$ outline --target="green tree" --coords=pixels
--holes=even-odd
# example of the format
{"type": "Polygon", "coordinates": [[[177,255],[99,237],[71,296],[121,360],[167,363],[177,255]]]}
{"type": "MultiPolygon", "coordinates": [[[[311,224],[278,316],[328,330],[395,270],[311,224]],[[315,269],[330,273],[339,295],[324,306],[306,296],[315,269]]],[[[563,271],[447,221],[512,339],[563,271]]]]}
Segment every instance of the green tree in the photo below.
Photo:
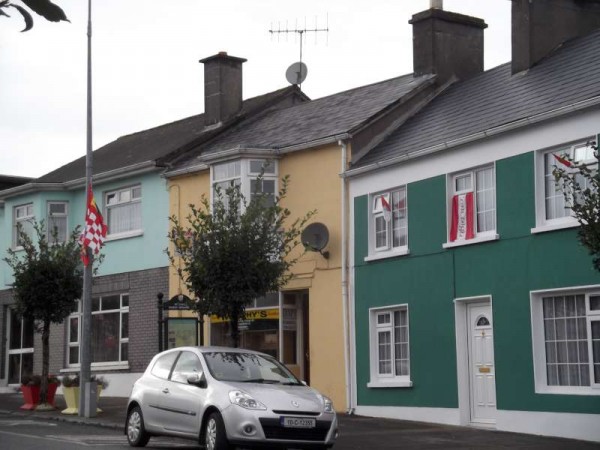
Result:
{"type": "Polygon", "coordinates": [[[247,305],[255,299],[280,289],[292,276],[289,270],[301,255],[301,251],[291,254],[299,244],[299,237],[305,224],[316,212],[311,211],[293,221],[286,227],[291,215],[289,210],[280,205],[286,197],[289,183],[289,175],[281,179],[282,187],[276,198],[262,192],[262,176],[256,182],[257,192],[248,202],[240,191],[240,187],[232,184],[223,191],[219,187],[215,188],[212,208],[208,198],[203,194],[199,207],[189,205],[191,211],[184,224],[175,216],[171,217],[172,229],[169,237],[174,251],[167,250],[171,263],[188,290],[194,294],[198,300],[196,307],[198,314],[213,314],[230,321],[233,346],[239,347],[239,322],[244,316],[247,305]]]}
{"type": "Polygon", "coordinates": [[[33,223],[35,241],[19,226],[17,230],[19,250],[8,249],[8,255],[4,260],[13,271],[14,277],[13,290],[16,302],[16,311],[20,316],[34,320],[36,332],[41,333],[42,343],[42,383],[40,389],[40,408],[46,407],[49,365],[49,339],[51,323],[60,324],[76,307],[76,300],[81,297],[83,281],[83,268],[80,258],[80,249],[78,241],[80,231],[76,228],[64,243],[58,243],[56,228],[50,235],[52,243],[49,242],[43,221],[33,223]]]}
{"type": "Polygon", "coordinates": [[[28,7],[26,8],[18,4],[14,4],[9,0],[0,0],[0,16],[10,17],[6,11],[10,8],[16,9],[22,16],[25,22],[25,28],[21,31],[24,32],[30,30],[33,26],[34,22],[32,17],[27,8],[31,9],[32,11],[50,21],[54,22],[65,21],[69,21],[64,12],[60,7],[48,0],[21,0],[22,3],[28,7]]]}
{"type": "Polygon", "coordinates": [[[576,159],[568,155],[555,155],[556,163],[553,172],[557,186],[563,192],[566,207],[570,209],[580,225],[577,236],[579,241],[587,248],[593,259],[594,268],[600,272],[600,176],[598,172],[598,147],[596,142],[590,142],[587,147],[593,150],[593,158],[576,159]]]}

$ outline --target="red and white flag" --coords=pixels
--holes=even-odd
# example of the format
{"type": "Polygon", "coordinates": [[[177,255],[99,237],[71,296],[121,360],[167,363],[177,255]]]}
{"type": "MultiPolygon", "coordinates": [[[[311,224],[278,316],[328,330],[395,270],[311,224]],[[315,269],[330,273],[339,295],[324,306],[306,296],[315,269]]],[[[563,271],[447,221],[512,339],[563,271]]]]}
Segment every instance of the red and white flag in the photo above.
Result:
{"type": "Polygon", "coordinates": [[[455,195],[452,200],[452,217],[450,233],[450,242],[472,239],[475,235],[474,233],[473,192],[455,195]]]}
{"type": "Polygon", "coordinates": [[[572,167],[572,163],[570,161],[563,157],[555,154],[553,154],[554,158],[563,165],[567,167],[572,167]]]}
{"type": "Polygon", "coordinates": [[[88,247],[94,254],[98,254],[106,236],[107,232],[107,227],[104,222],[102,215],[97,205],[93,195],[92,185],[90,184],[88,189],[86,215],[85,220],[85,225],[79,240],[81,247],[81,256],[84,266],[89,266],[89,260],[87,250],[88,247]]]}
{"type": "Polygon", "coordinates": [[[384,219],[388,223],[391,219],[391,209],[390,205],[388,201],[384,195],[383,194],[380,198],[383,211],[384,219]]]}

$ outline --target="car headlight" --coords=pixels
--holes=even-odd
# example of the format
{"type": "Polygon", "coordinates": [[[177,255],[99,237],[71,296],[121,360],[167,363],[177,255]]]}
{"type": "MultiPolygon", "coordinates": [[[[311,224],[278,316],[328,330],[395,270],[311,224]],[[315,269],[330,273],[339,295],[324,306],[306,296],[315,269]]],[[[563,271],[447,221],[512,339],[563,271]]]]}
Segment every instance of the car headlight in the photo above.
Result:
{"type": "Polygon", "coordinates": [[[324,408],[324,412],[327,413],[334,413],[334,409],[332,400],[325,396],[321,395],[321,398],[323,402],[324,408]]]}
{"type": "Polygon", "coordinates": [[[229,394],[230,400],[232,404],[235,404],[249,410],[267,410],[266,406],[260,402],[256,400],[250,395],[242,391],[236,390],[234,391],[230,391],[229,394]]]}

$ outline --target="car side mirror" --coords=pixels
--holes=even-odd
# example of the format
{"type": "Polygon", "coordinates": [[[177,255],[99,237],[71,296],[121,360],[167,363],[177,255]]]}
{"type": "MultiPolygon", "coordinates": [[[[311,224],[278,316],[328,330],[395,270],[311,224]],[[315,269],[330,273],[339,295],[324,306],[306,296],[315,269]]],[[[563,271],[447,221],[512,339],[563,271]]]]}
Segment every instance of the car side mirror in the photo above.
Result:
{"type": "Polygon", "coordinates": [[[198,372],[200,373],[194,373],[188,376],[187,379],[188,384],[189,384],[202,388],[206,388],[207,386],[206,378],[202,372],[198,372]]]}

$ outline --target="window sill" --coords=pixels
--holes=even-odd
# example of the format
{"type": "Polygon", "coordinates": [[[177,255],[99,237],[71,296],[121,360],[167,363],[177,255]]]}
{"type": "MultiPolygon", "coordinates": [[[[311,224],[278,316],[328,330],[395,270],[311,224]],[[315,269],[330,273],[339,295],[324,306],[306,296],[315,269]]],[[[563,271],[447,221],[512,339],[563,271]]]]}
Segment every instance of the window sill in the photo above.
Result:
{"type": "MultiPolygon", "coordinates": [[[[129,363],[91,363],[91,370],[96,372],[101,371],[124,370],[129,370],[130,368],[129,363]]],[[[74,366],[66,368],[60,370],[60,373],[66,373],[64,374],[73,373],[78,373],[82,370],[79,366],[74,366]]]]}
{"type": "Polygon", "coordinates": [[[366,262],[395,257],[408,255],[410,252],[408,248],[404,249],[375,253],[364,258],[365,263],[366,262]]]}
{"type": "Polygon", "coordinates": [[[384,381],[379,380],[373,381],[367,383],[367,388],[407,388],[412,387],[413,384],[411,380],[396,380],[384,381]]]}
{"type": "Polygon", "coordinates": [[[577,395],[596,396],[600,396],[600,387],[592,386],[577,387],[559,386],[536,386],[535,390],[536,394],[564,395],[577,395]]]}
{"type": "Polygon", "coordinates": [[[472,239],[462,241],[448,242],[443,244],[442,246],[444,249],[469,245],[492,241],[499,240],[499,234],[488,234],[490,235],[478,236],[472,239]]]}
{"type": "Polygon", "coordinates": [[[136,230],[134,231],[126,232],[122,233],[109,235],[105,238],[105,242],[108,242],[123,239],[141,236],[144,234],[143,230],[136,230]]]}
{"type": "Polygon", "coordinates": [[[570,220],[565,222],[544,224],[531,229],[531,233],[534,234],[559,230],[577,227],[581,224],[575,220],[570,220]]]}

